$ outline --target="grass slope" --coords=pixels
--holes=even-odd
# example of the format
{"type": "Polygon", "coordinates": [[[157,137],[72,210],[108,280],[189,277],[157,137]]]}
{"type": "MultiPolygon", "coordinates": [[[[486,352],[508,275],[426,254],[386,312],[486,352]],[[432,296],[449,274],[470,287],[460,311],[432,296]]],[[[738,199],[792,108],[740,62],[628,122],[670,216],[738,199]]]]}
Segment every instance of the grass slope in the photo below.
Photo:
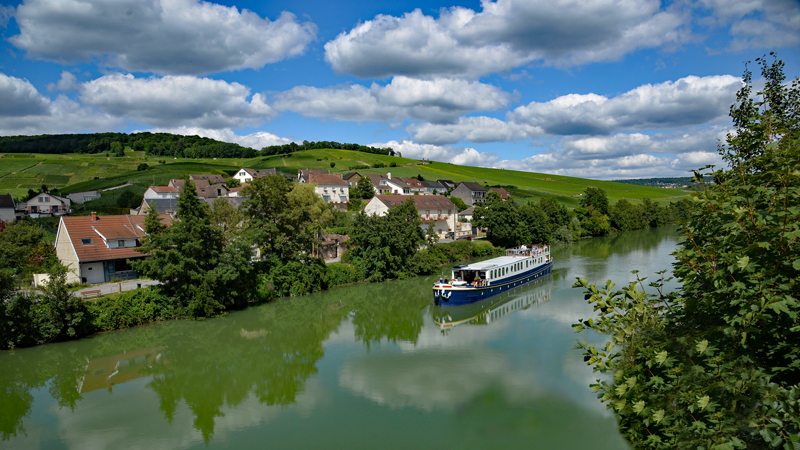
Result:
{"type": "Polygon", "coordinates": [[[170,159],[146,156],[141,152],[127,152],[124,158],[107,157],[103,154],[67,154],[55,155],[33,154],[0,154],[0,193],[10,193],[15,196],[22,196],[30,189],[38,190],[42,184],[58,188],[65,193],[106,188],[130,182],[138,186],[165,185],[169,180],[191,173],[208,173],[230,175],[242,166],[258,169],[276,167],[279,171],[296,174],[299,168],[328,169],[337,172],[383,173],[391,172],[393,176],[412,177],[419,174],[427,180],[448,179],[455,181],[476,181],[482,184],[515,186],[510,191],[517,199],[524,202],[552,195],[568,206],[577,206],[580,193],[590,186],[603,188],[612,202],[624,198],[634,201],[640,201],[646,198],[661,202],[688,195],[688,190],[668,189],[537,173],[463,166],[437,162],[426,162],[405,158],[334,149],[298,151],[294,154],[244,159],[170,159]],[[146,171],[136,171],[140,163],[146,163],[153,168],[146,171]],[[362,168],[379,163],[386,164],[385,168],[362,168]],[[397,167],[387,167],[394,162],[397,167]]]}

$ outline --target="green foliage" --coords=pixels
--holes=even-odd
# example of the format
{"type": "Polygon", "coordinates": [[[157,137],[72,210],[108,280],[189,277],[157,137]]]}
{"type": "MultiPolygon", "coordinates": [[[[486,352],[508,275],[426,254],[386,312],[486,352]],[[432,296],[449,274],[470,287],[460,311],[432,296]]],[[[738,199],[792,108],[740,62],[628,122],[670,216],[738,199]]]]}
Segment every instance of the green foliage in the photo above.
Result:
{"type": "Polygon", "coordinates": [[[316,258],[311,258],[303,260],[290,260],[278,265],[269,272],[269,279],[273,286],[275,294],[279,296],[297,296],[319,291],[327,288],[327,268],[323,260],[316,258]]]}
{"type": "Polygon", "coordinates": [[[555,229],[569,225],[571,218],[570,212],[567,208],[552,197],[544,197],[539,201],[539,206],[549,219],[552,228],[555,229]]]}
{"type": "Polygon", "coordinates": [[[33,273],[43,273],[56,269],[60,264],[51,243],[53,241],[52,234],[48,232],[31,220],[20,220],[6,226],[5,230],[0,235],[0,269],[10,269],[27,282],[33,273]]]}
{"type": "Polygon", "coordinates": [[[284,261],[302,254],[311,254],[319,244],[318,234],[321,230],[321,224],[332,218],[332,206],[316,194],[312,185],[305,183],[292,183],[280,175],[256,179],[242,190],[242,195],[250,198],[244,203],[254,241],[259,247],[262,254],[268,257],[274,256],[284,261]]]}
{"type": "Polygon", "coordinates": [[[82,299],[73,296],[66,283],[66,268],[62,267],[49,273],[50,277],[37,301],[30,308],[33,324],[36,330],[36,343],[41,344],[72,339],[88,334],[91,330],[91,321],[85,305],[82,299]]]}
{"type": "Polygon", "coordinates": [[[452,196],[448,199],[454,204],[455,204],[458,209],[458,212],[461,212],[469,208],[464,201],[460,198],[458,197],[452,196]]]}
{"type": "Polygon", "coordinates": [[[233,188],[241,186],[241,184],[239,180],[231,177],[232,178],[226,178],[226,183],[227,187],[232,189],[233,188]]]}
{"type": "Polygon", "coordinates": [[[391,156],[395,156],[395,153],[391,147],[383,148],[378,148],[360,145],[359,144],[341,143],[333,141],[316,141],[314,142],[304,141],[301,145],[294,142],[282,145],[275,145],[262,148],[261,153],[264,155],[277,155],[290,154],[301,150],[324,149],[339,149],[356,151],[391,156]]]}
{"type": "Polygon", "coordinates": [[[139,207],[142,203],[143,199],[143,195],[139,194],[132,190],[126,189],[117,197],[116,206],[122,208],[135,208],[139,207]]]}
{"type": "Polygon", "coordinates": [[[137,166],[137,171],[145,171],[149,169],[150,168],[147,163],[142,163],[137,166]]]}
{"type": "Polygon", "coordinates": [[[156,287],[133,290],[115,296],[104,298],[88,303],[88,308],[94,328],[99,331],[107,331],[132,327],[157,321],[174,319],[179,317],[173,302],[156,287]]]}
{"type": "Polygon", "coordinates": [[[364,273],[369,274],[369,281],[378,281],[388,278],[403,278],[410,275],[408,262],[414,255],[419,247],[426,243],[426,236],[421,226],[421,218],[412,202],[404,202],[403,204],[390,209],[385,216],[376,216],[368,215],[362,212],[356,215],[350,236],[352,241],[357,246],[350,253],[354,263],[361,267],[364,273]]]}
{"type": "Polygon", "coordinates": [[[640,210],[637,206],[626,200],[622,199],[610,208],[610,216],[613,226],[620,231],[630,231],[644,228],[646,217],[643,210],[640,210]]]}
{"type": "Polygon", "coordinates": [[[238,239],[226,244],[222,231],[211,223],[208,205],[198,202],[194,184],[187,178],[183,194],[179,197],[177,219],[168,229],[160,223],[158,216],[151,210],[146,219],[145,226],[147,235],[138,250],[149,255],[148,259],[132,261],[132,266],[144,276],[161,281],[163,292],[177,303],[176,308],[184,310],[189,317],[205,317],[218,315],[226,309],[244,304],[249,301],[255,290],[255,273],[250,261],[251,251],[248,244],[238,239]]]}
{"type": "Polygon", "coordinates": [[[486,201],[475,206],[472,223],[473,227],[476,227],[487,230],[487,238],[493,245],[505,248],[514,247],[521,244],[524,240],[523,232],[520,228],[521,220],[515,203],[513,199],[504,202],[496,192],[490,192],[487,196],[486,201]]]}
{"type": "Polygon", "coordinates": [[[375,196],[376,193],[373,185],[371,181],[366,176],[359,179],[356,187],[351,195],[354,198],[368,200],[375,196]]]}
{"type": "Polygon", "coordinates": [[[613,374],[613,380],[601,379],[591,387],[617,416],[621,432],[635,448],[694,448],[717,449],[782,448],[789,450],[800,447],[800,304],[800,174],[799,85],[796,79],[790,87],[784,81],[782,62],[759,59],[766,85],[758,100],[751,97],[751,76],[748,71],[731,112],[736,128],[720,151],[731,168],[711,172],[715,184],[704,184],[702,169],[694,173],[704,189],[690,203],[683,227],[686,238],[676,252],[675,274],[683,284],[677,292],[663,293],[663,280],[649,285],[657,290],[649,295],[640,280],[616,291],[611,280],[602,289],[580,278],[574,287],[581,287],[598,316],[573,325],[577,332],[589,327],[610,337],[609,343],[599,347],[581,342],[585,361],[597,371],[613,374]]]}
{"type": "Polygon", "coordinates": [[[583,193],[580,200],[581,207],[586,208],[592,207],[600,213],[600,214],[608,216],[609,214],[609,202],[606,193],[603,189],[596,187],[588,187],[583,193]]]}

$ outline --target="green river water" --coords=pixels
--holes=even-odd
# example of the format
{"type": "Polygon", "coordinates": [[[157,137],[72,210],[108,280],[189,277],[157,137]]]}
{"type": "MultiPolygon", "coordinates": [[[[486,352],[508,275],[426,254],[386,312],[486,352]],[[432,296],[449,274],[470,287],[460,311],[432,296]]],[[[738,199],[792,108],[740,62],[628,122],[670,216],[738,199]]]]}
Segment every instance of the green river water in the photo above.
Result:
{"type": "MultiPolygon", "coordinates": [[[[593,315],[580,290],[570,288],[577,276],[600,282],[611,278],[619,285],[633,280],[632,269],[652,277],[657,270],[670,269],[678,239],[677,229],[668,227],[584,241],[552,251],[556,262],[551,275],[492,300],[489,304],[448,310],[433,306],[431,285],[438,276],[350,286],[303,297],[280,300],[211,320],[167,322],[98,335],[81,340],[0,353],[0,449],[163,449],[194,448],[491,449],[537,448],[546,449],[627,449],[612,416],[587,385],[598,377],[584,364],[570,324],[593,315]]],[[[599,342],[604,337],[584,331],[579,338],[599,342]]]]}

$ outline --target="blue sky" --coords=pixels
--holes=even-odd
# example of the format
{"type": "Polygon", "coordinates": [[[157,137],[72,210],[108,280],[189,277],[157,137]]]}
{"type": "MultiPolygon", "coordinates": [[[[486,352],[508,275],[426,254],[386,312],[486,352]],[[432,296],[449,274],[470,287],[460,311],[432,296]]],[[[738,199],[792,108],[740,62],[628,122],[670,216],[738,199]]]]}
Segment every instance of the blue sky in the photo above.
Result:
{"type": "Polygon", "coordinates": [[[243,1],[202,2],[189,0],[27,0],[0,5],[0,135],[157,130],[211,137],[257,148],[294,141],[331,140],[392,147],[404,156],[474,165],[606,179],[688,175],[690,169],[721,162],[715,150],[730,128],[729,112],[746,62],[774,50],[785,62],[789,80],[800,74],[800,3],[796,0],[692,0],[665,2],[646,0],[503,0],[479,2],[243,1]]]}

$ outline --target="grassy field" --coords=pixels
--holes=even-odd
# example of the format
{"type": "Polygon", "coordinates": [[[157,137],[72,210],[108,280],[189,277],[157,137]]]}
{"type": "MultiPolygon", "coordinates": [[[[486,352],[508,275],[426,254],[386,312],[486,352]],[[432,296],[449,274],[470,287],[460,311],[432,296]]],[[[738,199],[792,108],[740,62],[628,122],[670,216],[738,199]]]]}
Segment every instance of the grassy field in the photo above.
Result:
{"type": "Polygon", "coordinates": [[[391,172],[393,176],[411,177],[419,174],[427,180],[448,179],[455,181],[475,181],[482,184],[515,186],[509,192],[522,202],[550,196],[569,206],[577,206],[580,192],[591,186],[603,188],[612,202],[623,198],[638,202],[646,198],[661,202],[666,202],[688,195],[689,191],[641,186],[613,182],[518,171],[472,167],[436,162],[423,162],[411,159],[343,150],[325,149],[298,152],[294,154],[246,159],[170,159],[162,157],[149,157],[140,152],[126,152],[126,156],[121,158],[81,154],[48,155],[38,154],[0,154],[0,193],[9,193],[17,197],[23,196],[30,189],[38,190],[43,183],[51,188],[56,187],[65,193],[106,188],[130,182],[138,186],[165,185],[169,180],[191,173],[208,173],[230,175],[242,166],[258,169],[276,167],[278,171],[296,174],[299,168],[328,169],[337,172],[353,171],[379,173],[391,172]],[[136,171],[140,163],[146,163],[152,168],[145,171],[136,171]],[[380,163],[388,166],[384,168],[371,168],[380,163]],[[397,167],[387,167],[394,162],[397,167]]]}

